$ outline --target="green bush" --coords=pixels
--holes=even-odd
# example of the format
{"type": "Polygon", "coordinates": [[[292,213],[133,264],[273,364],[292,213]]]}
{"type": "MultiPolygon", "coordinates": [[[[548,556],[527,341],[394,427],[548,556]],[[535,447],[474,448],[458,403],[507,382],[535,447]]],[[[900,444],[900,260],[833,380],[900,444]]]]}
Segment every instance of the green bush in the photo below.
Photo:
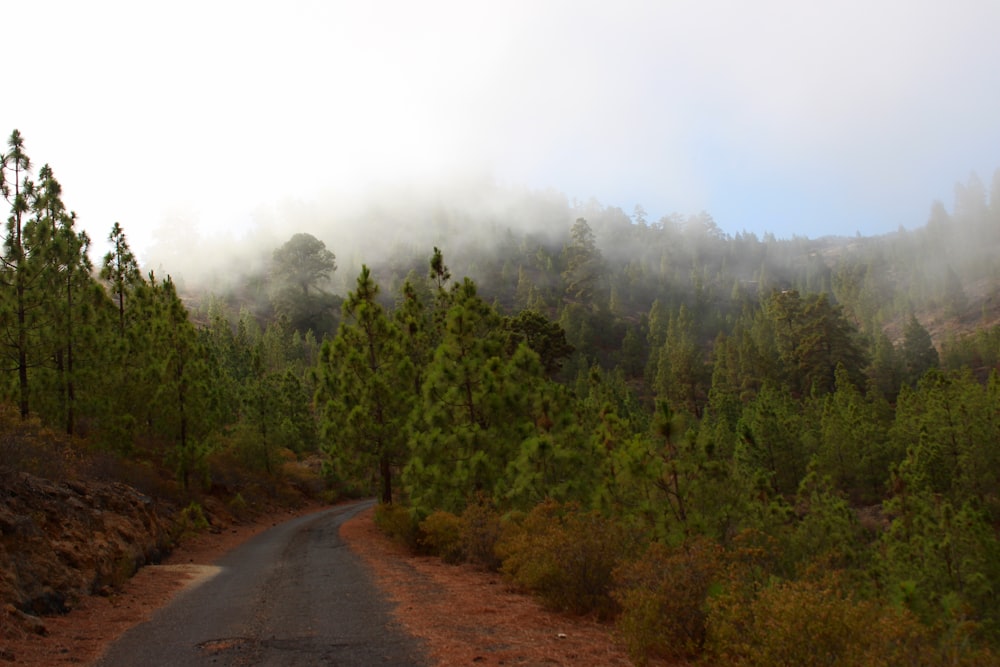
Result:
{"type": "Polygon", "coordinates": [[[172,533],[175,541],[188,537],[209,529],[209,523],[200,504],[196,502],[192,502],[180,512],[175,519],[172,533]]]}
{"type": "Polygon", "coordinates": [[[230,499],[227,505],[229,510],[236,519],[240,520],[245,520],[251,516],[251,511],[249,506],[240,492],[230,499]]]}
{"type": "Polygon", "coordinates": [[[546,501],[529,512],[522,522],[505,530],[495,549],[502,560],[502,570],[515,584],[538,595],[549,608],[581,614],[593,612],[606,618],[613,614],[616,605],[610,594],[613,570],[626,549],[623,529],[597,512],[583,512],[574,505],[561,505],[553,501],[546,501]]]}
{"type": "Polygon", "coordinates": [[[654,544],[637,560],[623,564],[614,572],[615,584],[613,595],[622,610],[617,620],[618,630],[634,663],[644,665],[651,656],[673,659],[690,659],[701,654],[706,634],[706,599],[721,574],[722,548],[709,538],[696,538],[677,548],[669,548],[661,544],[654,544]]]}

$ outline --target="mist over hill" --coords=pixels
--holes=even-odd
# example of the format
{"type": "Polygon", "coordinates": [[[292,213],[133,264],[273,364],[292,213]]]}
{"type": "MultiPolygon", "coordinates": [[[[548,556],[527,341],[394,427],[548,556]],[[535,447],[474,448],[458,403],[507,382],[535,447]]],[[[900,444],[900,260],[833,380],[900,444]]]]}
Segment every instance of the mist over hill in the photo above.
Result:
{"type": "Polygon", "coordinates": [[[433,247],[441,248],[455,276],[467,276],[507,311],[526,306],[524,294],[532,285],[544,299],[534,304],[558,319],[561,297],[552,290],[561,273],[560,259],[575,220],[586,220],[602,259],[600,282],[605,306],[626,320],[638,321],[658,298],[677,305],[695,300],[729,302],[737,293],[763,295],[774,288],[830,293],[864,331],[884,330],[898,342],[904,319],[912,312],[921,314],[939,345],[949,336],[998,321],[996,259],[1000,243],[1000,171],[988,191],[976,175],[957,185],[951,206],[932,202],[927,219],[879,236],[844,235],[819,238],[760,236],[747,232],[727,232],[706,212],[670,215],[651,221],[640,205],[630,212],[591,201],[571,201],[556,191],[507,187],[485,178],[434,186],[386,186],[361,198],[333,194],[314,201],[290,201],[257,213],[249,227],[224,237],[199,238],[197,228],[181,220],[148,251],[145,264],[161,275],[172,275],[193,304],[210,294],[248,307],[265,319],[273,314],[268,292],[273,252],[297,232],[311,234],[336,255],[336,269],[323,288],[336,296],[348,293],[363,263],[371,267],[383,286],[388,303],[409,274],[422,275],[433,247]]]}

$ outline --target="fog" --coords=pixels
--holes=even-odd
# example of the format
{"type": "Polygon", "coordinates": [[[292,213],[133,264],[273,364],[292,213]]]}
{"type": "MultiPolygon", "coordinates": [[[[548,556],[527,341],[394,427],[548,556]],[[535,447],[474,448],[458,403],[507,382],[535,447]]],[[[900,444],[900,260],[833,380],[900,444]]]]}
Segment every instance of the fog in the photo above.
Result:
{"type": "Polygon", "coordinates": [[[270,206],[261,206],[251,214],[247,224],[238,229],[216,230],[201,227],[182,211],[178,211],[155,231],[154,241],[142,255],[143,264],[160,276],[169,273],[186,284],[224,289],[267,270],[273,251],[296,233],[305,232],[319,238],[338,258],[334,284],[342,293],[352,286],[361,264],[380,265],[393,259],[409,261],[416,257],[429,257],[435,245],[451,256],[473,248],[479,252],[488,251],[499,240],[513,235],[518,241],[527,234],[544,243],[562,243],[574,219],[576,208],[559,192],[552,190],[531,190],[523,187],[504,185],[488,179],[456,178],[446,183],[383,183],[371,190],[346,192],[330,189],[311,200],[289,198],[270,206]]]}
{"type": "Polygon", "coordinates": [[[21,130],[35,165],[50,163],[63,186],[65,201],[98,244],[118,220],[149,267],[189,273],[229,257],[245,267],[296,231],[316,232],[341,256],[404,241],[431,214],[415,212],[424,206],[477,210],[474,219],[518,226],[508,203],[476,200],[489,182],[505,193],[547,192],[568,202],[595,200],[628,212],[640,204],[651,218],[708,212],[724,231],[779,235],[875,234],[925,223],[931,200],[951,201],[954,184],[974,170],[987,179],[1000,161],[1000,75],[999,4],[988,0],[803,3],[789,0],[669,2],[409,2],[384,0],[366,3],[265,2],[77,3],[18,3],[3,12],[10,81],[0,113],[0,128],[21,130]],[[366,238],[373,209],[406,231],[401,238],[366,238]]]}

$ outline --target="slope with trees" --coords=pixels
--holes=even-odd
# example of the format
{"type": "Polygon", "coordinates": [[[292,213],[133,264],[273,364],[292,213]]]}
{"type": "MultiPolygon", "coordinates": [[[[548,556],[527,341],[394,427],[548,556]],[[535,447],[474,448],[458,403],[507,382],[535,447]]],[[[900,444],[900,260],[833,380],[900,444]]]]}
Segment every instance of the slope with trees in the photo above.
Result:
{"type": "Polygon", "coordinates": [[[237,504],[288,473],[283,462],[319,456],[332,493],[375,493],[380,497],[379,522],[419,549],[501,570],[514,584],[537,593],[553,608],[614,617],[637,663],[654,656],[736,664],[809,663],[816,655],[845,664],[990,664],[1000,646],[1000,502],[996,443],[1000,441],[1000,351],[994,306],[1000,191],[987,196],[976,178],[958,189],[953,214],[936,204],[926,227],[873,238],[780,240],[723,232],[708,213],[650,221],[592,201],[572,207],[538,196],[550,230],[542,235],[492,221],[477,244],[457,234],[475,216],[436,208],[443,226],[427,231],[429,258],[400,238],[388,260],[364,265],[343,300],[329,291],[335,256],[318,237],[298,233],[272,253],[272,265],[240,293],[182,295],[172,277],[142,276],[119,224],[110,231],[113,247],[98,273],[86,262],[87,239],[76,231],[48,167],[32,182],[21,136],[13,134],[3,158],[4,195],[10,209],[0,288],[5,356],[3,391],[20,413],[86,438],[87,447],[172,471],[174,490],[185,501],[213,488],[237,504]],[[268,304],[239,296],[270,294],[268,304]],[[804,655],[803,634],[815,639],[804,655]]]}

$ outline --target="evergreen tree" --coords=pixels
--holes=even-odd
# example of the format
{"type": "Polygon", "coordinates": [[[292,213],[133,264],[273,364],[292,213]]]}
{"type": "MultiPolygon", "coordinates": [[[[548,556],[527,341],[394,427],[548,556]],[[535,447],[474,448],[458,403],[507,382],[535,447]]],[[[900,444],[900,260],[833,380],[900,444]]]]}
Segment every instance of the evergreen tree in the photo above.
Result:
{"type": "Polygon", "coordinates": [[[516,310],[520,310],[529,309],[533,291],[536,287],[531,280],[524,266],[518,266],[518,278],[515,290],[514,305],[516,310]]]}
{"type": "Polygon", "coordinates": [[[853,570],[860,574],[862,567],[868,564],[869,556],[865,538],[856,514],[831,480],[811,468],[800,485],[796,500],[796,509],[800,517],[788,535],[786,543],[782,545],[781,559],[785,561],[784,568],[800,577],[806,577],[814,570],[853,570]]]}
{"type": "Polygon", "coordinates": [[[590,503],[599,484],[600,452],[586,438],[580,424],[572,395],[565,387],[544,379],[544,372],[535,353],[523,344],[511,356],[507,375],[516,385],[508,388],[512,394],[520,389],[519,402],[504,400],[499,407],[510,411],[505,417],[514,427],[512,440],[520,441],[508,462],[494,488],[499,506],[526,510],[548,499],[563,502],[590,503]]]}
{"type": "Polygon", "coordinates": [[[974,502],[959,503],[933,493],[920,464],[913,466],[914,460],[908,455],[894,476],[892,497],[885,502],[885,509],[892,522],[879,541],[880,554],[877,572],[883,577],[880,582],[895,602],[903,603],[929,625],[941,625],[946,632],[977,630],[995,643],[1000,635],[1000,564],[1000,545],[993,522],[974,502]]]}
{"type": "Polygon", "coordinates": [[[297,452],[314,451],[317,442],[316,423],[313,415],[309,408],[310,398],[298,376],[290,370],[267,372],[262,362],[261,350],[259,346],[251,351],[249,373],[242,382],[241,402],[242,410],[241,420],[236,429],[236,439],[238,453],[249,467],[271,474],[277,473],[280,460],[279,451],[285,449],[297,452]]]}
{"type": "Polygon", "coordinates": [[[841,364],[853,382],[862,387],[863,370],[867,362],[864,351],[857,339],[857,331],[844,317],[841,309],[830,303],[826,294],[818,294],[809,299],[802,299],[796,290],[773,292],[765,304],[765,312],[773,323],[778,353],[785,370],[785,378],[790,388],[801,397],[813,392],[826,393],[834,390],[836,368],[841,364]]]}
{"type": "Polygon", "coordinates": [[[78,410],[80,382],[87,368],[79,363],[85,356],[94,357],[96,312],[105,297],[93,279],[89,253],[90,241],[85,232],[75,231],[75,215],[66,212],[61,200],[61,188],[47,164],[40,171],[39,195],[34,207],[39,232],[44,231],[48,248],[45,259],[47,279],[53,293],[51,305],[51,328],[47,333],[48,345],[52,351],[48,370],[54,375],[52,386],[47,392],[55,398],[48,403],[58,405],[56,418],[71,436],[75,431],[78,410]]]}
{"type": "Polygon", "coordinates": [[[735,458],[740,471],[745,477],[761,485],[763,491],[769,495],[774,493],[790,496],[795,493],[806,471],[806,466],[812,454],[803,438],[804,427],[801,412],[797,403],[786,393],[766,385],[746,407],[737,427],[739,437],[735,458]]]}
{"type": "Polygon", "coordinates": [[[393,470],[405,462],[407,451],[405,423],[415,396],[411,393],[412,362],[403,353],[400,333],[396,325],[386,314],[377,299],[379,289],[366,266],[362,266],[355,290],[349,294],[343,306],[344,319],[333,341],[322,347],[319,375],[321,379],[317,400],[324,406],[323,434],[332,457],[343,467],[349,467],[353,473],[372,471],[379,481],[381,503],[393,502],[393,470]]]}
{"type": "Polygon", "coordinates": [[[539,356],[547,374],[551,377],[558,373],[564,360],[570,356],[575,349],[566,341],[565,333],[558,323],[552,322],[536,311],[523,310],[515,317],[505,318],[503,325],[506,331],[506,340],[505,345],[508,355],[512,355],[522,341],[539,356]]]}
{"type": "Polygon", "coordinates": [[[906,382],[913,386],[929,369],[939,367],[939,355],[933,344],[930,334],[920,323],[912,312],[903,333],[902,355],[906,382]]]}
{"type": "Polygon", "coordinates": [[[647,357],[645,343],[645,336],[640,327],[628,327],[622,340],[620,355],[620,362],[623,369],[630,378],[641,378],[647,357]]]}
{"type": "Polygon", "coordinates": [[[336,269],[335,255],[327,249],[324,243],[310,234],[299,233],[294,235],[273,253],[272,288],[272,299],[279,314],[288,320],[292,329],[301,331],[312,330],[319,333],[332,332],[336,300],[326,289],[336,269]]]}
{"type": "Polygon", "coordinates": [[[1000,418],[997,414],[996,402],[997,394],[995,377],[985,388],[966,371],[948,374],[937,371],[928,372],[913,391],[905,389],[900,394],[890,438],[897,452],[906,452],[912,474],[928,491],[951,499],[956,507],[966,502],[974,502],[978,507],[993,508],[994,518],[1000,518],[1000,501],[996,492],[1000,485],[1000,455],[996,446],[1000,439],[1000,418]]]}
{"type": "Polygon", "coordinates": [[[669,319],[665,341],[658,357],[659,361],[655,383],[656,394],[670,404],[684,409],[692,415],[700,415],[707,391],[705,385],[706,368],[695,338],[694,324],[686,307],[682,305],[678,313],[669,319]]]}
{"type": "Polygon", "coordinates": [[[888,445],[887,424],[883,424],[873,404],[866,402],[841,366],[837,371],[836,390],[822,398],[822,410],[819,427],[819,444],[814,467],[816,474],[828,477],[836,487],[856,501],[872,504],[882,497],[889,475],[890,466],[894,463],[888,445]]]}
{"type": "Polygon", "coordinates": [[[443,253],[436,245],[433,249],[432,257],[430,261],[430,270],[429,275],[439,296],[447,293],[451,276],[450,271],[444,262],[443,253]]]}
{"type": "Polygon", "coordinates": [[[507,464],[517,458],[521,444],[537,432],[538,409],[545,402],[537,400],[537,383],[545,378],[537,355],[522,343],[509,358],[504,352],[504,340],[500,317],[478,294],[474,283],[466,277],[463,283],[455,285],[450,295],[451,305],[445,314],[442,338],[427,369],[420,402],[413,413],[411,457],[402,475],[414,506],[425,512],[437,509],[459,511],[475,493],[502,496],[511,483],[506,477],[507,464]]]}
{"type": "Polygon", "coordinates": [[[716,423],[724,422],[730,429],[734,429],[742,410],[743,392],[743,379],[739,372],[739,360],[735,340],[727,337],[724,333],[719,333],[712,347],[713,359],[712,375],[708,397],[707,413],[706,417],[716,423]]]}
{"type": "Polygon", "coordinates": [[[118,307],[120,336],[125,337],[126,319],[126,301],[129,294],[142,279],[137,260],[130,248],[123,229],[116,221],[107,239],[112,243],[112,249],[104,255],[100,276],[104,280],[109,284],[113,296],[118,307]]]}
{"type": "Polygon", "coordinates": [[[22,419],[27,418],[30,410],[29,387],[29,367],[38,364],[32,353],[39,348],[38,335],[45,322],[39,322],[44,312],[37,301],[46,298],[41,248],[34,247],[34,232],[40,231],[27,218],[36,195],[34,183],[29,178],[31,162],[24,150],[23,138],[15,128],[7,142],[8,151],[0,155],[0,190],[11,208],[7,221],[2,262],[2,278],[5,302],[0,312],[6,351],[12,368],[17,374],[17,396],[22,419]]]}
{"type": "Polygon", "coordinates": [[[585,219],[578,218],[570,231],[570,242],[563,251],[564,261],[563,278],[565,282],[567,299],[573,302],[584,304],[591,308],[598,308],[602,305],[599,300],[604,269],[601,253],[597,246],[593,231],[585,219]]]}
{"type": "Polygon", "coordinates": [[[152,364],[147,373],[155,388],[147,419],[151,432],[162,439],[167,446],[164,455],[164,460],[173,466],[184,489],[190,488],[194,475],[204,472],[206,450],[205,437],[218,423],[214,418],[218,397],[213,391],[212,372],[205,350],[170,277],[156,285],[151,277],[152,315],[150,322],[150,340],[153,353],[147,360],[152,364]]]}
{"type": "Polygon", "coordinates": [[[904,377],[904,369],[898,354],[892,342],[884,332],[879,332],[876,338],[871,366],[868,371],[870,391],[888,401],[895,401],[904,377]]]}
{"type": "Polygon", "coordinates": [[[400,335],[400,343],[403,355],[409,359],[413,370],[412,381],[412,391],[415,396],[419,396],[424,377],[425,370],[432,356],[437,333],[433,331],[431,316],[427,308],[428,296],[421,293],[419,283],[408,279],[403,285],[401,299],[394,313],[394,319],[400,335]]]}

